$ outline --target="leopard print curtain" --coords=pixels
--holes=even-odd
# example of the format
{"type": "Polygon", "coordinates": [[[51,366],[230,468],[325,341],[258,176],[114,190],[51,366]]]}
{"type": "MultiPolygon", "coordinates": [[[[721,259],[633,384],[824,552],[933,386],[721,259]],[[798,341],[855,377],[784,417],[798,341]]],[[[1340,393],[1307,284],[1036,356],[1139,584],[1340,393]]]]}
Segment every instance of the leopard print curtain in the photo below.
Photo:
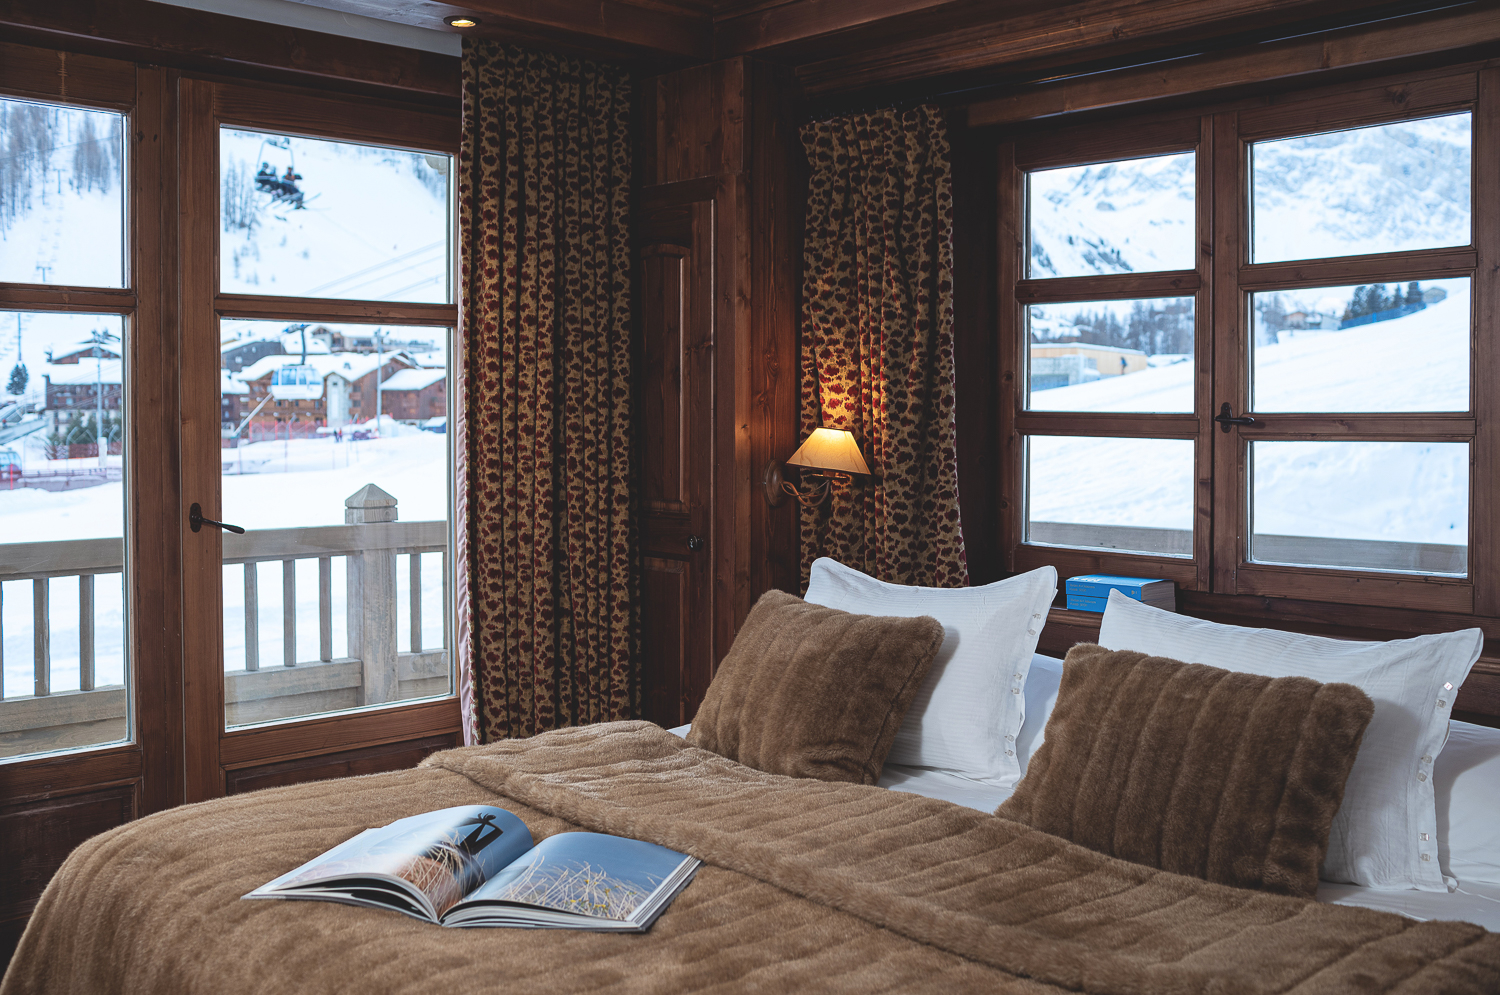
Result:
{"type": "Polygon", "coordinates": [[[468,487],[460,576],[466,576],[470,656],[460,675],[466,714],[466,742],[531,735],[550,728],[630,717],[638,713],[639,690],[633,650],[636,608],[630,482],[630,268],[629,235],[631,77],[615,67],[466,38],[463,60],[463,132],[460,164],[461,298],[466,415],[461,444],[468,487]]]}
{"type": "Polygon", "coordinates": [[[941,112],[935,106],[857,114],[803,126],[802,137],[811,167],[806,229],[802,324],[802,439],[822,426],[852,431],[875,479],[859,478],[850,487],[835,487],[828,502],[801,512],[802,580],[805,589],[812,560],[825,554],[888,582],[944,587],[968,584],[958,504],[953,362],[952,211],[950,148],[941,112]]]}

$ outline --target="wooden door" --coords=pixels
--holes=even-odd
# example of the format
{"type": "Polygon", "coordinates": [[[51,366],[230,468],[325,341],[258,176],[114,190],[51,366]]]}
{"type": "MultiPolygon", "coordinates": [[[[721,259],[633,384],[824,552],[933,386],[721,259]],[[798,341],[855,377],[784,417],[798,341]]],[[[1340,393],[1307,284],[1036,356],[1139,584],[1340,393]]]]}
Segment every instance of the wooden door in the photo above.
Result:
{"type": "Polygon", "coordinates": [[[713,592],[712,563],[713,382],[712,378],[714,201],[695,200],[649,207],[641,223],[642,239],[637,258],[640,290],[641,435],[642,647],[647,677],[643,704],[646,717],[669,727],[690,721],[712,677],[713,592]]]}

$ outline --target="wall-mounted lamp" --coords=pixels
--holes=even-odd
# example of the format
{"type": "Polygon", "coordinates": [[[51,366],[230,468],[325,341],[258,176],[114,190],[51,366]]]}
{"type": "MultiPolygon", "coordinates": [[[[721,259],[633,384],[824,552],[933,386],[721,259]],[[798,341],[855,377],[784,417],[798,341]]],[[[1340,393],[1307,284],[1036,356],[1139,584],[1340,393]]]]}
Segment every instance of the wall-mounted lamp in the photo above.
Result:
{"type": "Polygon", "coordinates": [[[870,476],[870,471],[851,432],[819,427],[785,462],[800,467],[801,488],[796,487],[782,478],[782,462],[773,459],[766,467],[763,476],[763,485],[767,501],[773,507],[780,506],[789,495],[805,506],[814,506],[826,500],[834,483],[849,484],[854,474],[870,476]]]}

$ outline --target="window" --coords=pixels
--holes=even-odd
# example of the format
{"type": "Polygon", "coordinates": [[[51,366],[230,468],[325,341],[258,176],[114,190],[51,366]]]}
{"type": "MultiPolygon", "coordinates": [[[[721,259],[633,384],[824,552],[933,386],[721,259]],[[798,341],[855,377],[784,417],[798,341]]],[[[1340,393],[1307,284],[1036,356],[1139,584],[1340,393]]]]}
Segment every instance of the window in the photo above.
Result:
{"type": "Polygon", "coordinates": [[[1375,88],[1330,90],[1257,108],[1102,127],[1060,129],[1002,147],[1002,215],[1017,218],[1015,239],[1002,245],[1002,334],[1015,345],[1005,364],[1015,401],[1004,410],[1015,457],[1006,482],[1008,544],[1015,570],[1052,562],[1065,576],[1102,570],[1171,578],[1184,591],[1277,596],[1465,612],[1500,600],[1487,551],[1471,527],[1498,497],[1488,475],[1473,470],[1493,443],[1481,417],[1500,358],[1476,336],[1476,318],[1489,308],[1482,205],[1500,195],[1500,174],[1475,167],[1478,82],[1470,75],[1427,80],[1399,111],[1375,88]]]}
{"type": "Polygon", "coordinates": [[[374,101],[208,81],[152,67],[94,58],[87,73],[55,74],[56,53],[12,46],[0,96],[0,373],[0,763],[54,786],[113,784],[131,812],[219,795],[290,756],[302,765],[332,751],[447,736],[458,727],[452,684],[450,453],[445,404],[409,412],[379,387],[402,370],[441,384],[451,371],[455,118],[439,112],[374,101]],[[351,398],[350,384],[362,385],[366,407],[351,398]],[[246,530],[220,534],[215,520],[246,530]]]}
{"type": "Polygon", "coordinates": [[[133,371],[127,361],[133,312],[129,291],[123,231],[126,178],[125,112],[0,97],[0,262],[0,281],[20,285],[12,300],[32,298],[37,306],[0,311],[0,759],[51,750],[93,747],[131,741],[131,664],[126,635],[131,613],[125,593],[127,496],[126,428],[133,371]],[[60,302],[48,292],[61,286],[77,301],[60,302]],[[95,310],[109,297],[112,311],[95,310]]]}

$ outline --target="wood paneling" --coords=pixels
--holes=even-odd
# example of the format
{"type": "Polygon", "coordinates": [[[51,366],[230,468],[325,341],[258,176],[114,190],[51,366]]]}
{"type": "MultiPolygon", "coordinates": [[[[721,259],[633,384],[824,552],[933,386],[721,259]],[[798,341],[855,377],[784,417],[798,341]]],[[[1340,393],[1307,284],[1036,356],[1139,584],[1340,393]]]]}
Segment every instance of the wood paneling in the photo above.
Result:
{"type": "MultiPolygon", "coordinates": [[[[638,217],[642,292],[642,361],[643,439],[645,472],[665,475],[644,485],[642,540],[647,563],[642,629],[661,649],[644,648],[647,705],[666,721],[690,717],[755,598],[772,586],[796,591],[800,578],[797,511],[790,504],[769,508],[759,482],[766,463],[790,455],[798,440],[797,317],[805,179],[797,134],[797,90],[789,72],[738,58],[649,80],[643,86],[640,165],[645,183],[638,217]],[[703,401],[674,400],[665,344],[672,339],[666,313],[668,280],[661,269],[673,246],[690,246],[680,290],[712,328],[703,401]],[[673,513],[667,506],[667,464],[680,458],[683,494],[693,496],[694,459],[706,470],[703,532],[693,510],[673,513]],[[709,413],[700,447],[655,441],[672,434],[671,417],[693,417],[696,409],[709,413]],[[687,536],[703,538],[708,567],[700,577],[697,559],[685,556],[687,536]]],[[[692,376],[684,358],[681,391],[691,391],[692,376]]],[[[684,318],[685,342],[691,342],[692,321],[684,318]]]]}
{"type": "Polygon", "coordinates": [[[1002,445],[999,430],[999,338],[996,334],[996,255],[998,215],[994,140],[959,127],[950,127],[949,138],[953,149],[952,180],[954,211],[954,351],[958,486],[961,520],[970,584],[982,585],[1005,577],[1000,534],[999,481],[994,469],[1002,445]]]}
{"type": "MultiPolygon", "coordinates": [[[[0,43],[0,89],[14,93],[127,110],[134,103],[128,98],[135,86],[135,68],[127,62],[16,44],[0,43]]],[[[0,24],[4,23],[5,11],[14,4],[0,5],[0,24]]]]}
{"type": "MultiPolygon", "coordinates": [[[[360,93],[396,92],[408,98],[456,106],[459,93],[459,60],[455,57],[298,29],[146,0],[57,0],[44,4],[23,0],[0,0],[0,25],[38,42],[115,58],[132,59],[189,70],[244,75],[360,93]]],[[[82,99],[93,70],[69,55],[68,80],[74,96],[82,99]]],[[[12,70],[8,55],[0,55],[0,74],[12,70]]]]}
{"type": "Polygon", "coordinates": [[[346,750],[277,763],[231,769],[226,772],[226,794],[233,794],[305,782],[363,775],[412,768],[432,753],[462,745],[458,733],[445,734],[354,750],[346,750]]]}
{"type": "Polygon", "coordinates": [[[800,445],[799,323],[803,261],[802,251],[808,176],[797,124],[801,121],[800,91],[790,72],[780,67],[751,61],[748,154],[750,200],[748,214],[750,339],[748,379],[749,419],[748,457],[750,528],[748,591],[742,609],[747,612],[754,599],[770,588],[800,593],[800,519],[796,503],[788,501],[773,509],[763,497],[758,481],[769,460],[783,460],[800,445]]]}
{"type": "Polygon", "coordinates": [[[1055,115],[1186,95],[1367,65],[1405,57],[1471,49],[1500,42],[1500,10],[1480,9],[1418,15],[1379,26],[1348,29],[1135,69],[1125,69],[1057,82],[1030,86],[1011,94],[969,104],[967,121],[973,127],[1035,120],[1055,115]]]}
{"type": "MultiPolygon", "coordinates": [[[[642,216],[642,227],[652,231],[654,240],[638,249],[638,284],[641,289],[638,402],[641,452],[642,628],[643,659],[651,661],[643,680],[643,697],[648,717],[665,725],[678,725],[691,715],[712,673],[713,553],[718,540],[713,531],[715,309],[713,287],[716,229],[714,200],[675,202],[657,197],[658,206],[642,216]]],[[[700,191],[690,188],[683,192],[690,198],[700,191]]]]}
{"type": "MultiPolygon", "coordinates": [[[[0,937],[14,930],[13,924],[25,921],[52,875],[76,846],[88,838],[136,818],[136,783],[129,783],[76,793],[38,803],[0,807],[0,854],[4,855],[4,873],[0,875],[0,937]]],[[[0,941],[0,957],[4,957],[3,941],[0,941]]]]}

